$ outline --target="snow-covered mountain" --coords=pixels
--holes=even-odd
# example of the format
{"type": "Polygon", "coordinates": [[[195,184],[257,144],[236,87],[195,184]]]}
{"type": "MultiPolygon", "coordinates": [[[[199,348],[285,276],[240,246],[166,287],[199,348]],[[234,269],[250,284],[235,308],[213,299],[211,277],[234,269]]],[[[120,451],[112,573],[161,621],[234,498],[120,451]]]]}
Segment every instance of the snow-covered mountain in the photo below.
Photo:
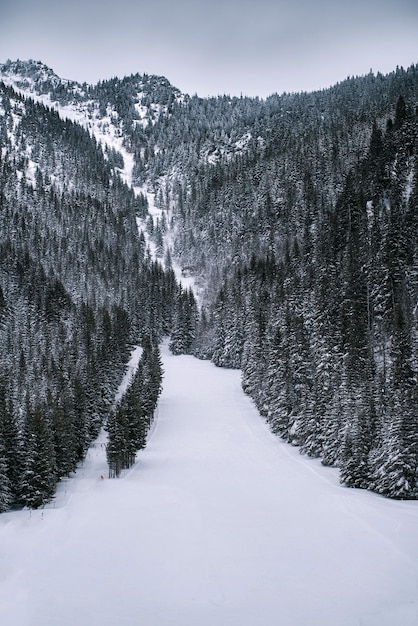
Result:
{"type": "Polygon", "coordinates": [[[56,92],[61,92],[63,98],[65,93],[65,99],[83,99],[85,96],[85,91],[77,82],[64,79],[56,75],[55,72],[40,61],[35,61],[31,60],[27,61],[13,61],[9,60],[0,65],[0,69],[3,82],[14,87],[21,90],[28,95],[38,96],[42,95],[46,96],[56,92]]]}
{"type": "Polygon", "coordinates": [[[135,75],[121,80],[115,79],[90,86],[58,77],[53,70],[39,61],[8,61],[0,66],[0,80],[23,96],[28,97],[58,112],[62,119],[68,119],[79,124],[88,130],[103,146],[122,154],[126,166],[121,169],[127,182],[131,182],[133,162],[132,154],[125,148],[129,144],[128,131],[142,130],[153,124],[163,115],[168,115],[168,102],[176,101],[181,102],[184,96],[163,77],[135,75]],[[128,129],[125,114],[130,116],[130,129],[128,129]]]}
{"type": "Polygon", "coordinates": [[[417,622],[418,404],[418,67],[354,79],[317,93],[275,95],[268,99],[188,97],[162,77],[138,75],[88,85],[62,79],[40,62],[8,62],[0,66],[0,614],[9,626],[137,624],[142,618],[148,626],[229,625],[414,626],[417,622]]]}
{"type": "MultiPolygon", "coordinates": [[[[0,65],[1,93],[0,112],[2,221],[0,314],[4,361],[4,395],[11,403],[10,421],[21,430],[56,397],[57,408],[48,419],[58,424],[63,380],[70,381],[69,402],[76,424],[76,397],[79,387],[90,409],[84,446],[105,415],[96,415],[87,376],[92,367],[98,377],[100,356],[107,347],[109,369],[113,356],[121,366],[132,344],[170,334],[173,353],[192,353],[222,366],[243,369],[243,386],[278,435],[326,464],[340,466],[342,482],[401,499],[418,496],[417,393],[418,348],[417,197],[417,137],[418,67],[400,68],[386,76],[369,74],[314,93],[272,95],[269,99],[220,97],[205,99],[181,94],[166,78],[139,74],[88,85],[61,79],[40,62],[18,62],[0,65]],[[193,291],[177,283],[173,269],[199,287],[199,312],[193,291]],[[56,375],[60,359],[66,376],[56,375]],[[31,391],[33,407],[22,401],[31,391]]],[[[52,483],[62,446],[50,441],[52,483]]],[[[108,368],[100,397],[111,397],[112,375],[108,368]]],[[[16,481],[5,468],[5,484],[16,481]]],[[[85,451],[77,442],[78,457],[85,451]]]]}

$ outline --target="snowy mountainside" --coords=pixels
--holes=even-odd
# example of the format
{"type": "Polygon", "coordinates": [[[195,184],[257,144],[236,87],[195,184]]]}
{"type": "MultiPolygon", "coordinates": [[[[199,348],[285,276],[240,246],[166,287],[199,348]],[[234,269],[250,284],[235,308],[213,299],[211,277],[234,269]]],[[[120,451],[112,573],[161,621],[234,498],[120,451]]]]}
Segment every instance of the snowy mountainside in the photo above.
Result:
{"type": "MultiPolygon", "coordinates": [[[[30,97],[57,111],[61,117],[74,121],[86,128],[104,145],[117,150],[133,166],[132,157],[139,161],[144,161],[145,169],[149,159],[161,160],[161,154],[167,150],[167,140],[171,149],[190,140],[188,135],[193,126],[194,107],[201,108],[201,99],[191,98],[171,85],[165,77],[139,74],[102,81],[94,85],[81,84],[74,81],[58,77],[53,70],[39,61],[9,61],[0,65],[0,79],[26,97],[30,97]],[[174,124],[169,120],[174,116],[174,124]],[[152,127],[158,125],[154,132],[152,127]]],[[[241,129],[244,112],[239,112],[239,99],[224,98],[222,114],[229,118],[226,130],[212,111],[215,99],[210,100],[205,125],[211,132],[199,149],[199,158],[202,163],[214,164],[246,153],[252,141],[263,144],[262,136],[254,138],[247,123],[241,129]]],[[[185,169],[177,157],[169,169],[165,167],[162,173],[172,175],[185,169]]],[[[130,182],[127,168],[124,172],[125,179],[130,182]]],[[[163,176],[159,184],[165,184],[163,176]]],[[[143,183],[146,178],[140,177],[143,183]]]]}
{"type": "Polygon", "coordinates": [[[85,127],[96,140],[109,150],[120,153],[126,166],[119,167],[126,182],[131,183],[133,161],[132,150],[128,151],[129,145],[129,133],[137,133],[156,123],[159,118],[169,114],[169,105],[174,101],[181,102],[184,96],[163,77],[137,75],[108,81],[103,81],[94,86],[90,86],[58,77],[53,70],[39,61],[8,61],[0,66],[0,80],[6,85],[10,86],[21,95],[42,103],[58,113],[62,119],[68,119],[85,127]]]}
{"type": "MultiPolygon", "coordinates": [[[[189,98],[174,87],[163,77],[136,74],[122,79],[116,78],[101,82],[93,86],[59,78],[52,70],[39,61],[8,61],[0,67],[0,80],[25,98],[30,98],[57,113],[62,120],[68,120],[85,128],[103,149],[105,159],[113,169],[140,199],[142,207],[148,206],[149,212],[141,211],[137,218],[138,228],[143,234],[151,254],[164,263],[165,256],[171,254],[174,246],[174,235],[170,229],[172,223],[170,210],[156,201],[152,180],[148,178],[135,179],[134,172],[139,158],[149,151],[158,155],[160,150],[158,143],[148,138],[157,122],[168,123],[174,107],[180,107],[189,98]],[[154,237],[146,225],[145,214],[153,219],[154,237]],[[162,235],[163,247],[158,246],[160,226],[164,221],[165,227],[162,235]]],[[[173,258],[171,262],[178,278],[187,289],[194,284],[193,277],[183,275],[178,263],[173,258]]],[[[219,147],[212,155],[208,149],[207,159],[218,159],[231,153],[231,148],[219,147]]],[[[29,147],[27,176],[35,171],[36,163],[31,160],[29,147]]],[[[248,140],[248,136],[237,143],[237,150],[242,150],[248,140]]],[[[52,172],[48,172],[52,180],[58,182],[58,177],[52,172]]],[[[19,123],[19,117],[14,112],[11,117],[19,123]]],[[[13,132],[9,132],[9,136],[13,142],[13,132]]]]}
{"type": "MultiPolygon", "coordinates": [[[[250,113],[248,121],[247,103],[242,106],[239,99],[222,98],[221,117],[217,113],[217,99],[211,99],[202,107],[202,99],[183,94],[164,77],[144,74],[112,79],[89,85],[58,77],[55,72],[40,61],[8,61],[0,65],[0,80],[26,98],[30,98],[57,112],[61,118],[71,120],[86,129],[104,149],[105,156],[118,170],[123,180],[138,192],[150,193],[166,187],[171,188],[173,180],[186,176],[188,165],[184,161],[184,149],[189,150],[190,133],[203,136],[203,141],[199,140],[198,161],[211,166],[245,156],[254,144],[262,148],[265,139],[253,135],[251,123],[254,114],[250,113]],[[227,122],[222,121],[224,115],[227,122]]],[[[158,202],[160,210],[164,204],[158,202]]]]}
{"type": "MultiPolygon", "coordinates": [[[[344,484],[370,489],[395,498],[414,498],[418,495],[417,394],[418,333],[416,311],[418,292],[417,269],[418,125],[418,67],[400,68],[386,76],[372,74],[347,80],[321,92],[274,95],[267,99],[222,97],[205,99],[180,94],[164,77],[140,75],[108,80],[91,86],[62,81],[40,63],[6,63],[0,69],[0,76],[21,95],[7,111],[4,98],[2,158],[8,163],[9,203],[19,180],[27,195],[54,185],[105,202],[110,189],[127,213],[111,219],[120,241],[91,249],[95,224],[93,217],[79,226],[86,245],[75,279],[66,255],[63,287],[74,289],[89,259],[105,259],[88,291],[94,301],[106,300],[107,268],[120,261],[113,256],[127,229],[133,257],[129,259],[128,248],[118,271],[123,276],[123,263],[129,264],[129,286],[118,284],[114,288],[137,328],[145,321],[171,334],[173,350],[208,358],[219,366],[243,369],[243,386],[278,435],[329,465],[339,465],[344,484]],[[148,244],[148,256],[164,260],[165,278],[154,265],[150,272],[151,280],[162,280],[171,296],[171,310],[154,286],[147,295],[154,304],[152,313],[146,314],[138,306],[134,228],[144,230],[139,239],[140,257],[148,244]],[[199,313],[189,291],[174,292],[170,273],[174,267],[200,286],[199,313]],[[80,172],[80,162],[88,154],[90,173],[80,172]],[[64,144],[71,135],[71,149],[64,144]]],[[[22,212],[9,225],[11,247],[16,223],[27,224],[22,212]]],[[[24,245],[17,274],[29,263],[24,245]]],[[[31,220],[38,216],[31,198],[31,220]]],[[[39,263],[42,251],[34,246],[39,263]]],[[[78,245],[79,233],[71,244],[78,245]]]]}
{"type": "MultiPolygon", "coordinates": [[[[42,104],[58,114],[62,120],[68,120],[85,128],[103,149],[105,159],[126,184],[130,186],[141,199],[142,206],[150,205],[155,209],[151,212],[156,223],[162,218],[161,211],[155,207],[153,193],[143,185],[134,185],[132,175],[135,163],[135,159],[127,133],[128,125],[132,133],[141,135],[148,125],[153,125],[161,116],[168,115],[168,105],[175,100],[181,102],[184,97],[179,91],[172,87],[164,77],[135,75],[121,80],[115,79],[90,86],[58,77],[53,70],[39,61],[10,61],[10,60],[0,66],[0,80],[21,96],[42,104]],[[120,97],[123,90],[126,97],[120,97]],[[127,123],[126,114],[131,119],[127,123]]],[[[8,134],[9,140],[13,143],[24,107],[23,101],[14,100],[14,108],[10,112],[8,134]]],[[[34,173],[38,164],[31,159],[31,147],[27,144],[26,151],[25,175],[35,184],[34,173]]],[[[148,234],[143,216],[137,216],[139,230],[143,233],[151,251],[155,251],[155,246],[148,234]]],[[[50,170],[48,174],[53,182],[60,184],[58,173],[50,170]]],[[[73,185],[72,181],[66,180],[66,184],[73,185]]]]}
{"type": "Polygon", "coordinates": [[[0,512],[17,505],[39,506],[53,496],[57,481],[81,460],[111,407],[116,384],[132,346],[139,344],[148,336],[159,337],[169,330],[178,286],[172,271],[166,271],[150,257],[137,226],[137,218],[147,215],[147,199],[127,185],[120,174],[123,165],[110,148],[105,148],[82,126],[37,99],[29,98],[0,82],[0,346],[0,512]]]}

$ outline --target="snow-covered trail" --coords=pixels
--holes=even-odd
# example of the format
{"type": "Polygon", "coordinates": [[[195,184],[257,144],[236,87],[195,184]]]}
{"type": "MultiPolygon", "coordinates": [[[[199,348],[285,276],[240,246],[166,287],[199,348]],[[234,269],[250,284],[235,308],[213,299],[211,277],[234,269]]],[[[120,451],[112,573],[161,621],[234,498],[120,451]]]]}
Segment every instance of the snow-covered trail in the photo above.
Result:
{"type": "Polygon", "coordinates": [[[187,356],[173,357],[163,349],[164,388],[155,425],[147,448],[138,455],[138,463],[119,480],[100,479],[101,472],[107,476],[104,448],[99,441],[76,476],[60,486],[55,505],[42,511],[8,513],[0,516],[0,615],[7,626],[326,626],[416,626],[418,622],[418,502],[392,502],[369,493],[340,488],[336,471],[306,458],[273,436],[240,388],[240,374],[187,356]]]}

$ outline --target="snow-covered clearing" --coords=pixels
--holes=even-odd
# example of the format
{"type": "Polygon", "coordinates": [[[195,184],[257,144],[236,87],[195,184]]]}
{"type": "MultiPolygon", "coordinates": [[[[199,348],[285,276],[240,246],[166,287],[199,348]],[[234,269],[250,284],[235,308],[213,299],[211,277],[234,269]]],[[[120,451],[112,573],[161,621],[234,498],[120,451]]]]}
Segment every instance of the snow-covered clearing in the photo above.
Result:
{"type": "Polygon", "coordinates": [[[418,625],[418,502],[393,502],[367,492],[350,490],[339,486],[337,472],[303,456],[271,434],[249,399],[240,390],[240,372],[215,368],[212,364],[187,356],[173,357],[163,348],[164,387],[155,424],[147,448],[138,455],[136,465],[119,479],[108,480],[104,444],[98,440],[77,474],[60,485],[55,502],[43,510],[12,512],[0,515],[0,622],[8,626],[414,626],[418,625]]]}

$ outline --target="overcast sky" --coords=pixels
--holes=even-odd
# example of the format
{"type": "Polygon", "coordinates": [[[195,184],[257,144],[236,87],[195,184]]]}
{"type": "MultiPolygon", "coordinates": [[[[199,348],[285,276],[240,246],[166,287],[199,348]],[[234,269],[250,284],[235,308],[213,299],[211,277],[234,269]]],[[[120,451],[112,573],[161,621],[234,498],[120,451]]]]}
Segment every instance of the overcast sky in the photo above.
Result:
{"type": "Polygon", "coordinates": [[[61,0],[0,0],[0,61],[30,58],[43,61],[61,77],[91,83],[116,76],[121,77],[135,72],[163,75],[184,92],[202,96],[223,94],[265,97],[274,92],[308,91],[329,86],[350,76],[367,74],[370,70],[387,73],[399,66],[407,67],[418,62],[418,0],[61,0]]]}

